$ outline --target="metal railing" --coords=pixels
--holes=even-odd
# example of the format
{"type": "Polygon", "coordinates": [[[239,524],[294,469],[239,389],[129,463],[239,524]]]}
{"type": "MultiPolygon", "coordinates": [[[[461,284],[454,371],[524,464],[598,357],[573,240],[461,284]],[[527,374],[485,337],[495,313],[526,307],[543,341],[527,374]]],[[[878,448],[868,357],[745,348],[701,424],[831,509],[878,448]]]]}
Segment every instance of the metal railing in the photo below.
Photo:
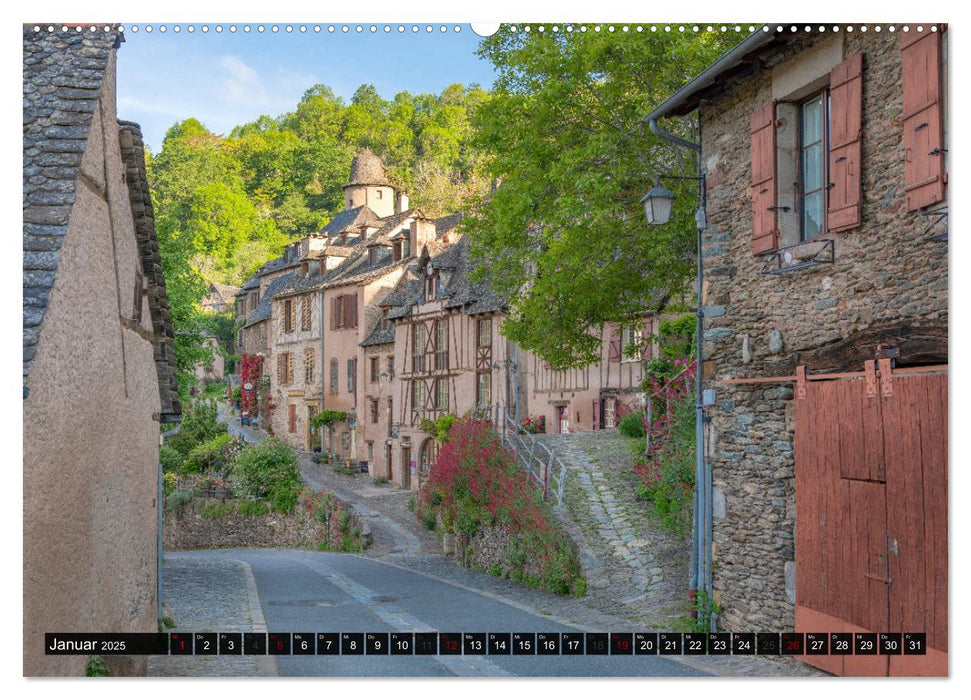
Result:
{"type": "Polygon", "coordinates": [[[555,497],[557,505],[562,505],[567,469],[559,457],[534,434],[526,433],[498,403],[495,408],[495,423],[500,432],[503,445],[512,451],[523,465],[527,473],[541,488],[544,500],[549,500],[551,494],[555,497]]]}

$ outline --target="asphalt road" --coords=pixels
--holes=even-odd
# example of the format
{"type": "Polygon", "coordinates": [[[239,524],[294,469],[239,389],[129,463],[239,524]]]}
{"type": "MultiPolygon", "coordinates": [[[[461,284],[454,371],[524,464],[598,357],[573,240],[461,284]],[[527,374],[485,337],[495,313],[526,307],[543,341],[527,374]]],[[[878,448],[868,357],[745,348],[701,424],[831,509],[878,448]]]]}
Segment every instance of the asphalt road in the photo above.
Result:
{"type": "MultiPolygon", "coordinates": [[[[398,632],[577,632],[582,631],[508,604],[488,594],[472,592],[420,574],[354,555],[292,550],[221,550],[178,553],[181,560],[225,558],[246,562],[251,569],[268,632],[344,632],[367,633],[398,632]]],[[[646,656],[519,656],[477,655],[400,656],[386,655],[338,656],[290,656],[272,656],[279,676],[612,676],[619,677],[696,676],[707,675],[677,660],[681,657],[646,656]]],[[[620,629],[603,632],[634,632],[620,629]]]]}

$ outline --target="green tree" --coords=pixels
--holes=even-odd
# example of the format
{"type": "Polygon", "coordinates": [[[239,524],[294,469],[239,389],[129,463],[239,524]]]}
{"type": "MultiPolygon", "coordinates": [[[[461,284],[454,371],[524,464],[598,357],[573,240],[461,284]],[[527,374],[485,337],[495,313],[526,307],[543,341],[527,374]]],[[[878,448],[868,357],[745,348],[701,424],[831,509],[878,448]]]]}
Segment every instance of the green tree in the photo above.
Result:
{"type": "MultiPolygon", "coordinates": [[[[639,201],[659,173],[694,175],[693,158],[651,134],[643,117],[739,38],[712,34],[697,35],[588,32],[514,32],[505,27],[481,43],[479,53],[495,65],[499,74],[491,97],[476,108],[474,122],[478,128],[476,145],[488,153],[487,171],[502,183],[495,192],[479,201],[466,225],[495,290],[510,302],[511,312],[503,333],[560,369],[584,364],[598,357],[602,324],[628,321],[637,313],[658,305],[668,295],[681,293],[693,272],[694,239],[693,204],[678,206],[672,224],[648,231],[639,201]]],[[[693,182],[669,182],[681,202],[694,202],[693,182]]],[[[676,124],[667,127],[691,138],[690,124],[680,130],[676,124]]]]}

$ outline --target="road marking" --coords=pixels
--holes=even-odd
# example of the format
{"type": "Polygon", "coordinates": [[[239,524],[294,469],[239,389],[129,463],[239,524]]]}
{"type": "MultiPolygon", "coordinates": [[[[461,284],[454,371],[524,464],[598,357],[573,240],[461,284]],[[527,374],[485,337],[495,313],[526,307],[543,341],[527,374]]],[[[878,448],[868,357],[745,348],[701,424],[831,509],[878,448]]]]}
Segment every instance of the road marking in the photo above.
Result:
{"type": "MultiPolygon", "coordinates": [[[[399,606],[377,600],[378,594],[343,574],[326,569],[316,561],[307,562],[304,557],[289,557],[293,560],[311,569],[334,585],[342,590],[397,631],[406,632],[427,632],[436,629],[431,625],[424,622],[399,606]]],[[[482,656],[443,656],[437,655],[432,657],[457,676],[475,676],[479,677],[510,676],[514,675],[482,656]]]]}

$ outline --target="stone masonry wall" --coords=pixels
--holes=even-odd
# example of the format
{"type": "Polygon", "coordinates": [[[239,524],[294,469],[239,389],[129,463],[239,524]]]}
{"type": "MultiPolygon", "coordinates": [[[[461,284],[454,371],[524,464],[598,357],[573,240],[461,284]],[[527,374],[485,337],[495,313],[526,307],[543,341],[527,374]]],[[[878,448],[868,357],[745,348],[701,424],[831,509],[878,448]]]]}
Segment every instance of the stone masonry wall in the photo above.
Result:
{"type": "MultiPolygon", "coordinates": [[[[905,210],[901,56],[896,35],[845,35],[843,59],[863,52],[862,227],[823,237],[835,239],[836,262],[783,275],[760,275],[765,260],[751,254],[750,150],[749,121],[751,113],[772,99],[772,68],[762,69],[724,87],[710,102],[702,104],[703,160],[708,178],[708,226],[704,238],[705,277],[703,355],[706,385],[717,390],[716,406],[711,407],[709,451],[714,487],[714,591],[723,611],[718,624],[726,630],[786,630],[794,626],[795,528],[793,390],[791,384],[724,385],[717,380],[791,374],[802,352],[901,320],[935,319],[946,322],[948,298],[947,243],[921,240],[931,220],[905,210]]],[[[790,46],[778,65],[783,67],[811,50],[814,38],[790,46]]]]}

